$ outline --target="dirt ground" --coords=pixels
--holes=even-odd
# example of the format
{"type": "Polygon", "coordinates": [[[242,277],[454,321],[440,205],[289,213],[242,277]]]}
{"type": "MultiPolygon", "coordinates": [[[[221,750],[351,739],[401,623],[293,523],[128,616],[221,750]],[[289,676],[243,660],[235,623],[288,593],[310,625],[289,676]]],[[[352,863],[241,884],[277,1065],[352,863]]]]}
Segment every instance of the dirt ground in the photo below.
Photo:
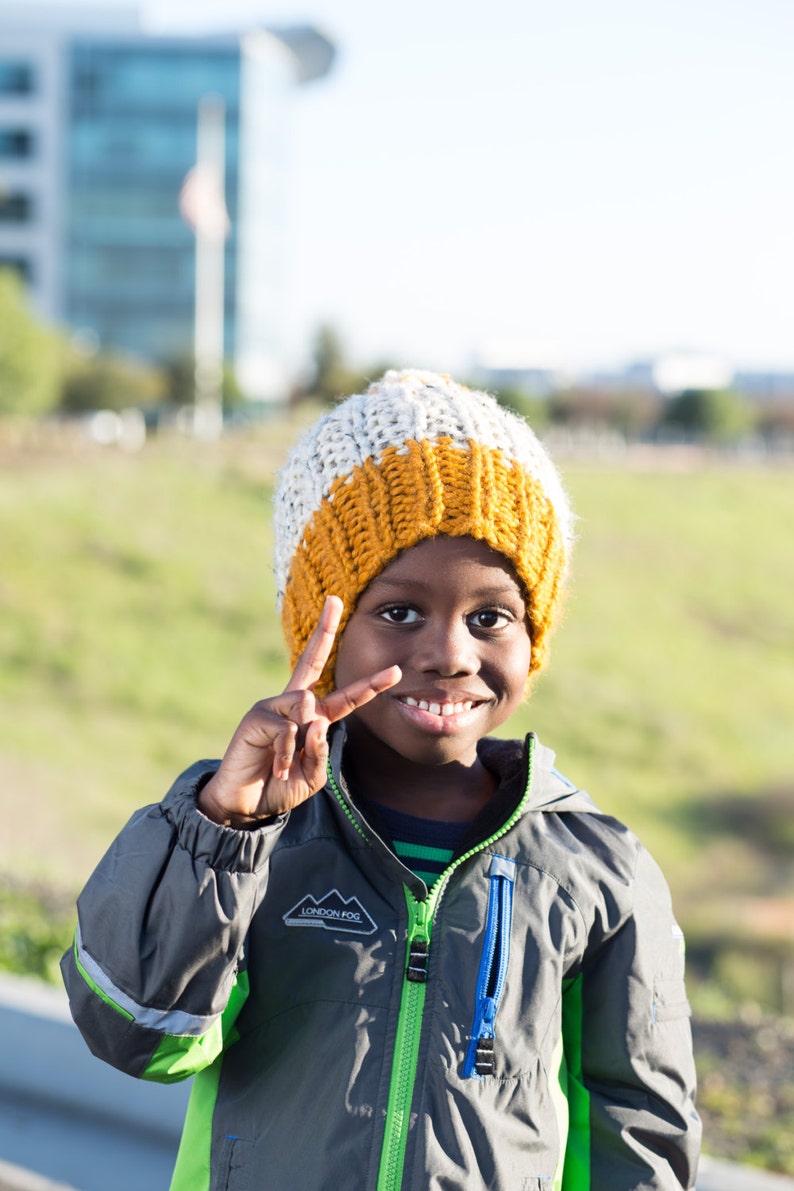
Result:
{"type": "Polygon", "coordinates": [[[749,1008],[738,1019],[727,1021],[693,1019],[693,1030],[699,1079],[698,1107],[704,1123],[704,1149],[712,1155],[794,1175],[794,1019],[765,1016],[749,1008]]]}

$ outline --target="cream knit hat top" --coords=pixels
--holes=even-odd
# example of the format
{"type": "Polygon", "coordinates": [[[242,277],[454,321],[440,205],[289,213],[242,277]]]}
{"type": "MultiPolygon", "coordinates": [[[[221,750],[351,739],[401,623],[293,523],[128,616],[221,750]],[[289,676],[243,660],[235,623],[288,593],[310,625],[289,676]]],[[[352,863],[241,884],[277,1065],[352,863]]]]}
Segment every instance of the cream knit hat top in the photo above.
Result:
{"type": "MultiPolygon", "coordinates": [[[[524,589],[532,648],[531,672],[540,668],[546,660],[549,634],[557,618],[573,537],[573,516],[559,477],[545,450],[523,418],[502,408],[491,396],[461,386],[447,376],[418,371],[389,371],[363,394],[351,396],[327,412],[298,442],[280,475],[275,497],[275,571],[283,626],[293,666],[305,646],[329,594],[339,595],[344,605],[340,634],[366,586],[402,551],[433,535],[464,536],[482,540],[508,559],[524,589]]],[[[332,689],[335,649],[315,690],[321,695],[332,689]]]]}

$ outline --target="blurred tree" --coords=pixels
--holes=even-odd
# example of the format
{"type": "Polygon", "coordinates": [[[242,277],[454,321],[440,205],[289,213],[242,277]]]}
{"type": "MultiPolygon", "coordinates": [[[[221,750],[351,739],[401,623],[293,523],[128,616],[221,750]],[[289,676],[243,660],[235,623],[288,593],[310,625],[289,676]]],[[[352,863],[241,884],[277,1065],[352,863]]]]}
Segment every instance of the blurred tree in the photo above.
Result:
{"type": "Polygon", "coordinates": [[[794,440],[794,393],[767,399],[760,404],[758,412],[757,428],[764,437],[771,440],[780,439],[794,440]]]}
{"type": "Polygon", "coordinates": [[[64,346],[63,337],[36,317],[29,308],[23,283],[15,271],[0,268],[0,414],[17,414],[34,416],[50,412],[57,404],[64,346]]]}
{"type": "Polygon", "coordinates": [[[168,404],[177,407],[187,406],[193,403],[195,392],[195,369],[194,360],[191,355],[183,355],[170,359],[164,366],[166,385],[165,399],[168,404]]]}
{"type": "Polygon", "coordinates": [[[520,388],[511,386],[490,390],[499,404],[525,418],[535,431],[541,431],[547,427],[551,420],[550,405],[548,398],[529,394],[520,388]]]}
{"type": "Polygon", "coordinates": [[[635,440],[652,431],[658,423],[662,409],[662,399],[656,392],[640,389],[627,389],[615,391],[612,415],[612,424],[624,434],[627,439],[635,440]]]}
{"type": "Polygon", "coordinates": [[[557,390],[552,395],[550,401],[550,416],[554,423],[588,428],[603,427],[608,423],[608,413],[611,402],[611,395],[605,390],[584,388],[577,386],[557,390]]]}
{"type": "Polygon", "coordinates": [[[392,360],[382,358],[371,363],[363,370],[362,379],[362,384],[368,386],[369,384],[382,378],[385,373],[390,370],[399,370],[405,366],[396,363],[392,360]]]}
{"type": "MultiPolygon", "coordinates": [[[[165,402],[176,407],[191,406],[195,397],[195,363],[193,355],[187,354],[170,359],[164,366],[165,382],[165,402]]],[[[224,411],[228,413],[232,410],[246,406],[247,400],[239,386],[233,368],[228,362],[224,362],[222,382],[222,395],[224,411]]]]}
{"type": "Polygon", "coordinates": [[[628,438],[637,438],[655,425],[660,415],[661,401],[656,395],[646,390],[617,387],[611,388],[573,386],[555,391],[549,402],[552,422],[593,430],[613,429],[619,431],[628,438]]]}
{"type": "Polygon", "coordinates": [[[166,393],[166,378],[161,370],[149,364],[118,355],[108,354],[82,355],[72,352],[67,364],[61,388],[60,408],[65,412],[78,413],[101,409],[118,411],[133,407],[143,408],[155,406],[163,401],[166,393]]]}
{"type": "Polygon", "coordinates": [[[313,374],[307,389],[307,395],[329,403],[337,399],[359,391],[369,383],[366,377],[348,364],[340,338],[334,328],[324,325],[319,328],[315,340],[313,351],[313,374]]]}
{"type": "Polygon", "coordinates": [[[222,394],[224,411],[228,412],[235,410],[248,408],[251,404],[238,384],[235,371],[228,362],[224,362],[222,382],[222,394]]]}
{"type": "Polygon", "coordinates": [[[670,400],[661,422],[662,427],[680,430],[688,434],[723,443],[738,440],[753,428],[755,419],[753,411],[746,399],[732,390],[688,389],[670,400]]]}

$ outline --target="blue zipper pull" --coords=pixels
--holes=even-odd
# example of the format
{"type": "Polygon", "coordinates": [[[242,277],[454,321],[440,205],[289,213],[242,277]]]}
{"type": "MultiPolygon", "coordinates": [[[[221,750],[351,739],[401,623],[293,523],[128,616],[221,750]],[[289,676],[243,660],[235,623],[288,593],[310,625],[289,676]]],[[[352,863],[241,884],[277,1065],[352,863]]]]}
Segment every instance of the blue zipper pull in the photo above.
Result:
{"type": "Polygon", "coordinates": [[[479,1003],[464,1068],[464,1077],[483,1078],[494,1073],[494,1046],[495,1030],[494,1025],[497,1005],[493,998],[487,997],[479,1003]]]}
{"type": "Polygon", "coordinates": [[[483,1078],[494,1074],[495,1021],[506,977],[508,964],[516,862],[501,856],[493,856],[489,869],[490,891],[483,948],[476,988],[476,1006],[470,1041],[463,1067],[463,1078],[483,1078]]]}

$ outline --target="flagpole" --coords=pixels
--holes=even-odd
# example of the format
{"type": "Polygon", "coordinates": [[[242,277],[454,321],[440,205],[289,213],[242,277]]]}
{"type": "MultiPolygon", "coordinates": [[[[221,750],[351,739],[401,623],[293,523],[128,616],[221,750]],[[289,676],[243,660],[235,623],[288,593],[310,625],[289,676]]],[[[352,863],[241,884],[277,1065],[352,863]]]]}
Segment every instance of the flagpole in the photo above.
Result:
{"type": "MultiPolygon", "coordinates": [[[[223,421],[222,392],[224,352],[224,258],[226,233],[201,218],[196,224],[194,346],[195,378],[195,431],[198,437],[215,440],[221,434],[223,421]]],[[[225,191],[225,104],[219,95],[206,95],[199,101],[197,127],[197,164],[200,171],[211,179],[222,202],[225,191]]]]}

